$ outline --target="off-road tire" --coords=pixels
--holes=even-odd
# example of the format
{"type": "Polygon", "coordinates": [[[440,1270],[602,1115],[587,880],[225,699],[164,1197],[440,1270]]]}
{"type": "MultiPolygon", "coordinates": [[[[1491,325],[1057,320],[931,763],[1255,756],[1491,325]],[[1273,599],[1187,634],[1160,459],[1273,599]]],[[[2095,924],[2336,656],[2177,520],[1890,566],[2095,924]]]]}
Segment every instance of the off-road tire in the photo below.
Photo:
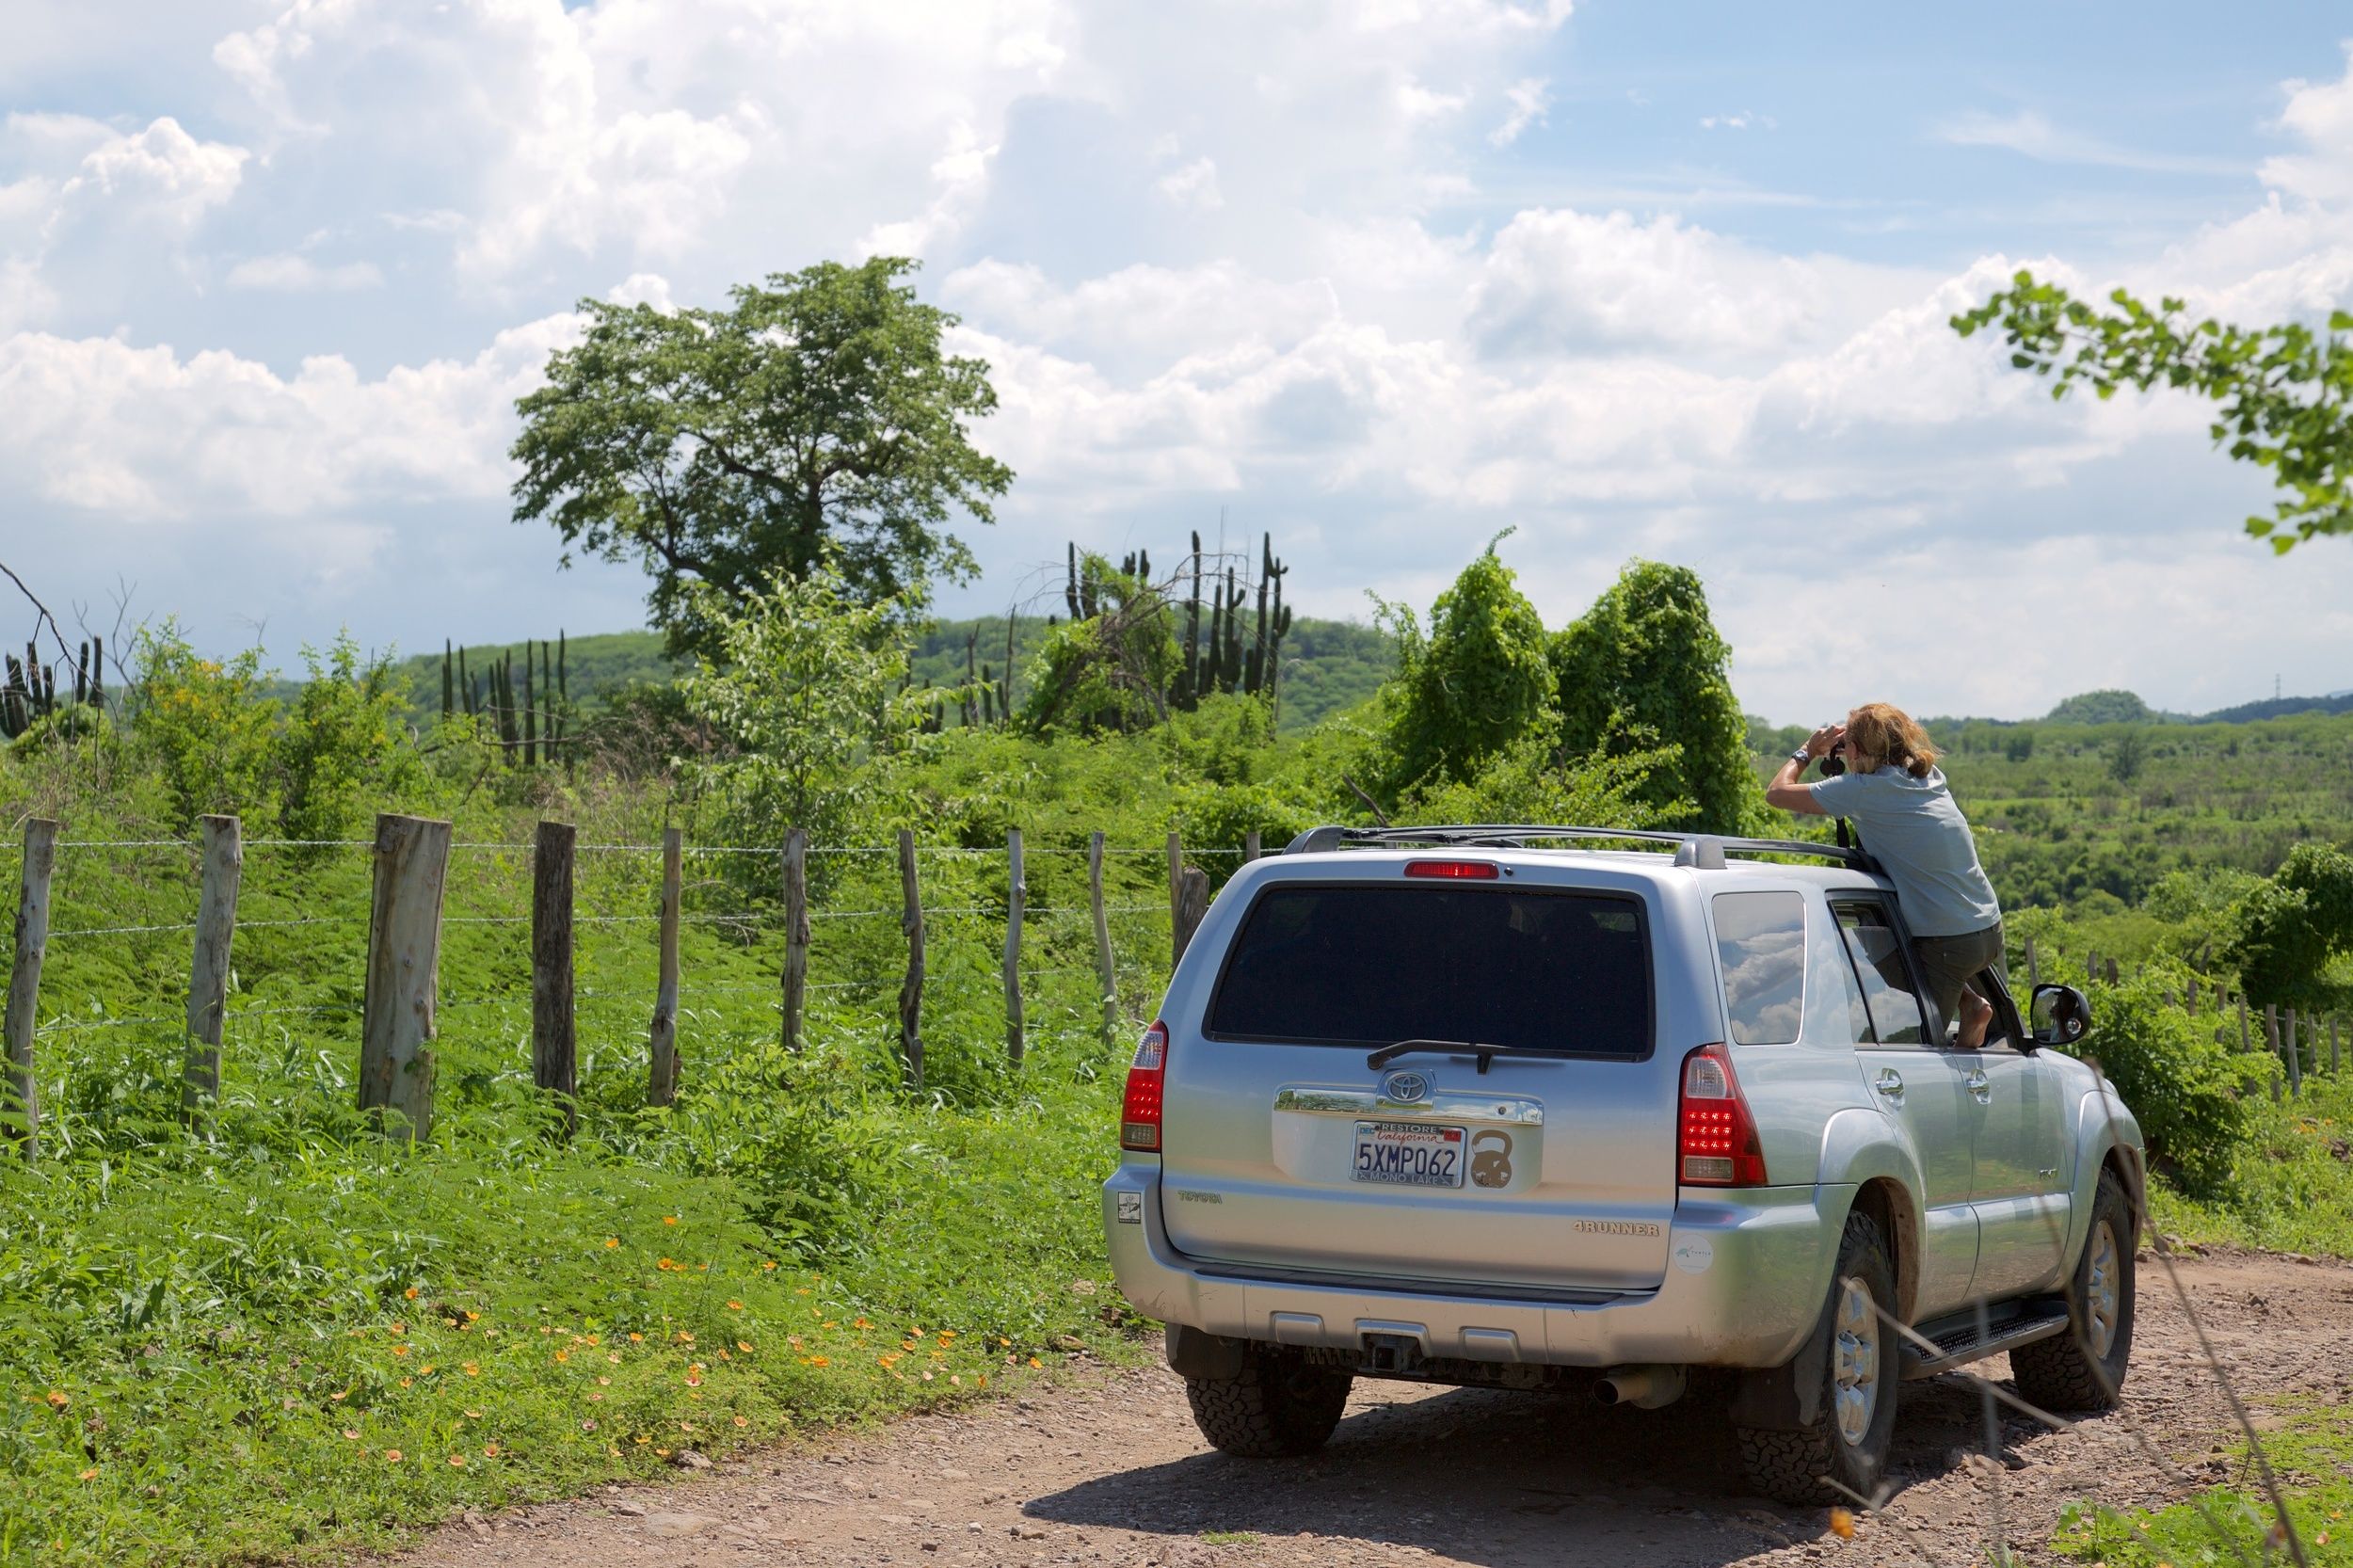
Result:
{"type": "Polygon", "coordinates": [[[1877,1322],[1877,1394],[1870,1419],[1860,1443],[1843,1439],[1835,1416],[1838,1361],[1835,1346],[1836,1317],[1846,1279],[1860,1280],[1878,1306],[1893,1312],[1897,1299],[1894,1270],[1878,1224],[1869,1214],[1856,1213],[1848,1217],[1817,1334],[1833,1342],[1825,1361],[1815,1419],[1805,1428],[1793,1431],[1736,1427],[1748,1479],[1762,1495],[1795,1505],[1851,1504],[1854,1496],[1874,1498],[1884,1472],[1891,1445],[1899,1374],[1897,1336],[1884,1322],[1877,1322]]]}
{"type": "Polygon", "coordinates": [[[2083,1251],[2067,1281],[2069,1331],[2009,1352],[2014,1381],[2022,1399],[2052,1412],[2098,1413],[2117,1407],[2128,1363],[2134,1326],[2136,1227],[2129,1200],[2113,1172],[2104,1172],[2098,1183],[2083,1251]],[[2113,1240],[2114,1306],[2112,1336],[2106,1356],[2093,1354],[2089,1304],[2095,1251],[2104,1221],[2113,1240]]]}
{"type": "Polygon", "coordinates": [[[1351,1374],[1305,1365],[1298,1359],[1252,1349],[1245,1356],[1241,1375],[1231,1380],[1186,1379],[1187,1397],[1194,1420],[1204,1437],[1220,1451],[1239,1457],[1259,1459],[1303,1455],[1322,1447],[1342,1416],[1353,1381],[1351,1374]]]}

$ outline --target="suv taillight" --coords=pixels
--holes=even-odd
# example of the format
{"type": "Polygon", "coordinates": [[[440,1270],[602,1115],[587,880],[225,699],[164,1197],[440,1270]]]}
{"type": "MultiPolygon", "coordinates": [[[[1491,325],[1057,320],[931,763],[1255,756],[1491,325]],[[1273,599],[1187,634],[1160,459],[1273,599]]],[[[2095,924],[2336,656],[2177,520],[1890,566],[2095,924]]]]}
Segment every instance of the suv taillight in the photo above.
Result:
{"type": "Polygon", "coordinates": [[[1126,1080],[1121,1125],[1121,1147],[1125,1150],[1158,1153],[1160,1148],[1163,1080],[1169,1034],[1163,1022],[1155,1021],[1143,1034],[1126,1080]]]}
{"type": "Polygon", "coordinates": [[[1714,1043],[1692,1050],[1684,1060],[1679,1110],[1678,1168],[1681,1184],[1737,1187],[1767,1185],[1767,1177],[1756,1124],[1741,1093],[1725,1047],[1714,1043]]]}

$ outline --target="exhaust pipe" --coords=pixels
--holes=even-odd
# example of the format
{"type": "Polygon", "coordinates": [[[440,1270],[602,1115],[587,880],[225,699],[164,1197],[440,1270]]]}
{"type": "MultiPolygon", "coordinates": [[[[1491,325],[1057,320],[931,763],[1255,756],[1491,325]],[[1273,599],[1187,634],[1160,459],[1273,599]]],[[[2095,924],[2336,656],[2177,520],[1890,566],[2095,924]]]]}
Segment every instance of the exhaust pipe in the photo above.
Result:
{"type": "Polygon", "coordinates": [[[1629,1404],[1641,1409],[1658,1409],[1682,1399],[1687,1387],[1687,1368],[1678,1365],[1639,1365],[1616,1367],[1604,1372],[1593,1386],[1596,1399],[1604,1405],[1629,1404]]]}

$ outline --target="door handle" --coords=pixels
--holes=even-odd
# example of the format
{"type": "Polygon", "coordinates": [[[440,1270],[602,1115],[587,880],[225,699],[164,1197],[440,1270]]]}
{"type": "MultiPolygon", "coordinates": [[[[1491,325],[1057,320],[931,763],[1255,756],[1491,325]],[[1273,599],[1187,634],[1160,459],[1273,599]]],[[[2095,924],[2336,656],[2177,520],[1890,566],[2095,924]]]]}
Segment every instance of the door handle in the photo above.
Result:
{"type": "Polygon", "coordinates": [[[1990,1103],[1991,1096],[1990,1079],[1983,1070],[1972,1070],[1964,1076],[1964,1083],[1975,1099],[1981,1104],[1990,1103]]]}
{"type": "Polygon", "coordinates": [[[1878,1076],[1875,1086],[1879,1094],[1891,1099],[1899,1101],[1903,1094],[1904,1086],[1900,1074],[1891,1068],[1881,1068],[1878,1076]]]}

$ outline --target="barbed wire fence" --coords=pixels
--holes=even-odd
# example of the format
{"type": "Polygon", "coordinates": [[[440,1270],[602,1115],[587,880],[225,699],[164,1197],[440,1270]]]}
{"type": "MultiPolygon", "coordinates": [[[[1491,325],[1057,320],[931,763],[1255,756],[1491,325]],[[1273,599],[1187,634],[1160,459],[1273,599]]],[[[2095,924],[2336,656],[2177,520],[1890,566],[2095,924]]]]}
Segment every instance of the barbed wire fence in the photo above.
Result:
{"type": "Polygon", "coordinates": [[[0,1094],[0,1118],[28,1158],[40,1150],[41,1090],[74,1107],[99,1079],[168,1095],[186,1079],[186,1114],[197,1120],[200,1101],[285,1079],[429,1121],[432,1075],[408,1068],[422,1049],[435,1071],[536,1080],[582,1102],[623,1109],[666,1098],[651,1073],[665,958],[675,978],[675,1041],[691,1075],[701,1058],[766,1039],[795,1048],[809,1033],[847,1034],[899,1061],[909,1088],[923,1087],[922,1019],[967,1067],[1000,1034],[1017,1065],[1029,1026],[1112,1033],[1149,1009],[1206,903],[1210,866],[1221,882],[1259,845],[1201,847],[1055,842],[983,847],[912,842],[913,880],[903,881],[900,844],[808,845],[805,874],[785,872],[786,846],[644,842],[563,843],[560,907],[540,888],[549,840],[456,840],[443,823],[429,875],[408,888],[387,847],[420,819],[383,817],[375,840],[243,839],[236,819],[206,819],[191,839],[75,839],[36,818],[17,847],[21,939],[12,953],[6,1042],[17,1095],[0,1094]],[[398,1058],[393,1095],[369,1093],[370,1061],[379,1034],[398,1058]],[[571,1064],[554,1082],[537,1052],[555,1016],[571,1064]],[[908,1001],[910,931],[920,926],[923,960],[908,1001]]]}

